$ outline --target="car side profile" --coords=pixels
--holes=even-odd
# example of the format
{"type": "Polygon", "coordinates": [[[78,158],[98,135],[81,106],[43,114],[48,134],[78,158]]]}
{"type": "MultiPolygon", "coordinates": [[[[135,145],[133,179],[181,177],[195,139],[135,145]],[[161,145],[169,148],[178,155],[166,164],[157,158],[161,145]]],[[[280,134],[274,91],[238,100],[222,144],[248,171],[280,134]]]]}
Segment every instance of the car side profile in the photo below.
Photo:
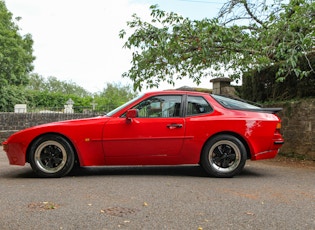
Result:
{"type": "Polygon", "coordinates": [[[67,175],[73,168],[75,164],[84,167],[92,166],[127,165],[171,165],[200,164],[211,177],[232,177],[240,173],[244,167],[247,160],[259,160],[272,158],[276,156],[284,141],[280,132],[281,121],[276,114],[280,109],[261,108],[241,101],[222,96],[199,92],[189,91],[167,90],[168,91],[149,92],[141,95],[103,116],[91,118],[50,123],[25,129],[14,134],[2,143],[11,165],[24,165],[28,162],[39,177],[61,177],[67,175]]]}

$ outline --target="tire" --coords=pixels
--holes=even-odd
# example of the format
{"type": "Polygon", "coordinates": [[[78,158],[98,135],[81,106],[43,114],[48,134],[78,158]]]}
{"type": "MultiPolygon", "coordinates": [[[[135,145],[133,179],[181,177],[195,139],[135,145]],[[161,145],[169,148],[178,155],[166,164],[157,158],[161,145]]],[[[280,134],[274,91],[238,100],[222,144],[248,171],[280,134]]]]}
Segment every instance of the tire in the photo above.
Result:
{"type": "Polygon", "coordinates": [[[207,142],[204,147],[202,152],[201,159],[201,165],[209,175],[214,177],[225,178],[232,177],[240,173],[244,167],[247,159],[247,152],[245,147],[243,143],[237,138],[231,135],[218,135],[207,142]]]}
{"type": "Polygon", "coordinates": [[[30,164],[34,172],[40,177],[52,178],[65,176],[71,171],[74,165],[75,159],[75,154],[73,149],[70,143],[66,139],[61,136],[52,134],[48,134],[38,138],[32,145],[29,152],[29,156],[30,164]]]}

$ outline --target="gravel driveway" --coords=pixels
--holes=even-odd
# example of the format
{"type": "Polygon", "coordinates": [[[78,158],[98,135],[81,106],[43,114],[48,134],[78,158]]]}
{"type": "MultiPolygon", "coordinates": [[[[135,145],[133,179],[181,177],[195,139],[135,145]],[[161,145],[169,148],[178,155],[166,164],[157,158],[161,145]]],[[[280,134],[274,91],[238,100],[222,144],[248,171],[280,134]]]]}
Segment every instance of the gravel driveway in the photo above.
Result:
{"type": "Polygon", "coordinates": [[[155,167],[107,167],[87,168],[71,173],[68,177],[53,179],[44,179],[36,178],[29,165],[23,167],[17,166],[10,166],[0,145],[0,205],[1,209],[0,218],[0,229],[197,229],[315,229],[315,167],[298,164],[289,164],[285,162],[272,162],[268,161],[254,162],[248,161],[242,174],[230,179],[220,179],[207,177],[201,168],[197,166],[155,167]]]}

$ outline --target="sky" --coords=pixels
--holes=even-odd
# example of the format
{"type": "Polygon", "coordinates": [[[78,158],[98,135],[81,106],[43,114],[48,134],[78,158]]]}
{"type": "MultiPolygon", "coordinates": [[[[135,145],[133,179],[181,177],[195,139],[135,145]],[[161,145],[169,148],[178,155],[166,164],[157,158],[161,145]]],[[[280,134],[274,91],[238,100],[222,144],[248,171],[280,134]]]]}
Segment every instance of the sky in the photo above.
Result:
{"type": "MultiPolygon", "coordinates": [[[[5,0],[8,10],[13,14],[13,18],[18,17],[22,18],[18,23],[21,35],[30,33],[34,41],[33,49],[35,58],[34,64],[34,72],[46,78],[52,76],[62,81],[73,82],[92,93],[96,93],[102,91],[108,83],[132,84],[131,80],[121,77],[123,73],[129,70],[131,66],[132,54],[130,50],[123,48],[124,40],[120,39],[118,35],[121,29],[127,29],[126,22],[131,19],[131,15],[135,13],[143,19],[149,19],[150,5],[158,5],[160,9],[170,12],[175,12],[191,19],[214,18],[226,0],[113,0],[109,1],[104,0],[5,0]]],[[[175,88],[183,86],[197,86],[189,80],[176,81],[175,88]]],[[[204,78],[199,87],[210,88],[209,79],[204,78]]],[[[160,85],[159,89],[169,89],[175,87],[165,84],[160,85]]]]}

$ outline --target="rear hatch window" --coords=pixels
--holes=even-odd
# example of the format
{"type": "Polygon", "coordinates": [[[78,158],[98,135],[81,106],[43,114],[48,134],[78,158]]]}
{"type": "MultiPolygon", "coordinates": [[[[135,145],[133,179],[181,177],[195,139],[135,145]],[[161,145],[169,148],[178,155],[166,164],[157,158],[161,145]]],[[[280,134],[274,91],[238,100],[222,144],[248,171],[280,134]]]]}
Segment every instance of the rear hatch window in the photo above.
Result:
{"type": "Polygon", "coordinates": [[[222,96],[216,95],[210,95],[223,106],[227,108],[234,109],[260,109],[262,108],[255,105],[251,104],[250,104],[246,102],[230,98],[222,96]]]}
{"type": "Polygon", "coordinates": [[[239,110],[243,110],[261,112],[272,113],[276,113],[282,110],[282,108],[263,108],[260,106],[252,104],[248,102],[246,102],[240,99],[233,99],[228,97],[217,95],[212,95],[214,94],[210,95],[219,103],[224,107],[230,109],[239,110]]]}

